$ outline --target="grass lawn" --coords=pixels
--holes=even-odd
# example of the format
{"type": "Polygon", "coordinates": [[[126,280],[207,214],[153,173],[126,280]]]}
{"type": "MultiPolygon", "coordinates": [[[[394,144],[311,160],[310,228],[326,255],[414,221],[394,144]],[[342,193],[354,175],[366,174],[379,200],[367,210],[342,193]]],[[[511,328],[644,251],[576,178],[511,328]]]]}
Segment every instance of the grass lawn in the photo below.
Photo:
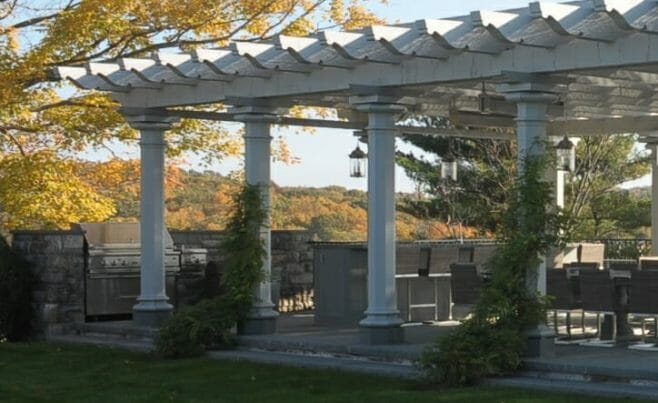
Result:
{"type": "Polygon", "coordinates": [[[169,361],[160,360],[148,355],[103,348],[40,343],[30,344],[0,344],[0,402],[113,402],[264,402],[268,403],[285,402],[463,402],[530,402],[534,403],[563,402],[618,402],[623,400],[552,394],[513,389],[491,388],[468,388],[456,390],[443,390],[424,387],[413,382],[346,373],[204,359],[169,361]]]}

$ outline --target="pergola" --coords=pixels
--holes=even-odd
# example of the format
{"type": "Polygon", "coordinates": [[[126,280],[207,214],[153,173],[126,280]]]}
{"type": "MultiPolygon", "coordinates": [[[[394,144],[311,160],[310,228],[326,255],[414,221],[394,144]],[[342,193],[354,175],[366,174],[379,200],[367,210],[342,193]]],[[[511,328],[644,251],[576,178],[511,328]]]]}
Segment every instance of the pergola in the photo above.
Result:
{"type": "MultiPolygon", "coordinates": [[[[402,131],[448,136],[508,138],[515,128],[520,160],[544,153],[543,145],[549,136],[574,136],[636,132],[644,135],[654,154],[652,163],[654,183],[658,184],[658,138],[651,135],[658,127],[658,1],[648,0],[588,0],[546,4],[533,1],[527,7],[501,11],[475,11],[466,16],[443,19],[427,19],[398,25],[374,26],[351,32],[324,32],[303,38],[280,35],[268,42],[234,42],[224,49],[200,49],[190,53],[157,53],[148,58],[129,58],[56,69],[60,79],[68,79],[81,88],[111,92],[129,123],[141,132],[141,227],[142,263],[141,294],[133,316],[138,323],[156,325],[172,311],[165,295],[163,253],[163,203],[164,133],[180,117],[245,122],[246,180],[262,187],[264,205],[269,209],[270,155],[270,126],[277,124],[331,127],[368,131],[368,307],[360,324],[366,341],[377,343],[400,340],[401,331],[395,292],[395,222],[394,181],[395,137],[402,131]],[[467,130],[415,129],[396,125],[402,115],[410,113],[447,117],[467,130]],[[283,115],[292,105],[335,108],[340,120],[301,119],[283,115]],[[226,113],[205,112],[183,107],[216,104],[227,105],[226,113]]],[[[265,282],[256,290],[257,301],[246,330],[253,332],[271,332],[277,314],[272,308],[269,283],[265,282]]],[[[658,187],[653,189],[652,222],[658,222],[658,187]]],[[[262,236],[269,251],[270,229],[262,227],[262,236]]],[[[653,226],[653,243],[658,246],[658,224],[653,226]]],[[[270,255],[262,264],[269,274],[270,255]]],[[[538,288],[544,288],[539,274],[538,288]]]]}

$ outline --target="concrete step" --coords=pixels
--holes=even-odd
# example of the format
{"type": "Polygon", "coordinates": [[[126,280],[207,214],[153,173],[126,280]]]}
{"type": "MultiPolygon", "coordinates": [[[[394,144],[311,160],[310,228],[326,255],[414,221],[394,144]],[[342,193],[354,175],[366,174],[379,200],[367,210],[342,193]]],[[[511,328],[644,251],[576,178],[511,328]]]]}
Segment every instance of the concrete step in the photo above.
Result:
{"type": "Polygon", "coordinates": [[[248,336],[242,335],[238,337],[238,343],[243,347],[258,350],[265,350],[285,353],[290,352],[306,354],[330,354],[336,356],[340,355],[361,357],[375,361],[396,362],[409,364],[416,361],[420,358],[424,346],[420,345],[401,344],[397,345],[374,345],[360,344],[354,340],[342,338],[338,336],[334,338],[315,338],[311,336],[307,338],[289,338],[275,334],[266,336],[248,336]]]}
{"type": "Polygon", "coordinates": [[[525,388],[530,389],[589,395],[643,399],[658,400],[658,372],[652,368],[632,367],[620,365],[614,367],[610,365],[575,363],[566,358],[562,360],[543,360],[534,359],[525,361],[523,368],[512,377],[494,378],[488,379],[483,383],[490,385],[525,388]]]}
{"type": "Polygon", "coordinates": [[[72,344],[85,344],[109,347],[119,348],[131,351],[140,352],[150,352],[154,350],[154,346],[152,342],[144,340],[128,340],[115,337],[92,336],[88,335],[61,334],[63,335],[51,335],[47,337],[47,340],[57,342],[72,344]]]}
{"type": "Polygon", "coordinates": [[[65,334],[70,334],[84,336],[88,336],[100,338],[116,338],[129,340],[144,341],[151,342],[158,336],[158,330],[151,328],[134,326],[132,321],[120,321],[116,322],[96,322],[76,323],[71,325],[65,334]]]}
{"type": "Polygon", "coordinates": [[[310,368],[327,369],[349,372],[356,372],[397,378],[418,379],[422,376],[418,369],[410,363],[401,363],[376,361],[361,357],[344,355],[325,354],[302,352],[287,352],[253,349],[244,347],[235,350],[217,351],[208,352],[208,356],[219,359],[239,361],[244,361],[310,368]]]}
{"type": "Polygon", "coordinates": [[[535,378],[518,376],[520,377],[491,378],[484,381],[484,385],[522,388],[552,392],[574,393],[586,395],[654,400],[658,400],[658,386],[627,383],[599,382],[535,378]]]}
{"type": "Polygon", "coordinates": [[[658,372],[655,367],[651,368],[643,368],[624,366],[621,365],[615,366],[576,364],[572,363],[565,359],[560,362],[545,362],[530,360],[524,362],[524,367],[520,374],[525,377],[587,382],[633,384],[641,384],[658,386],[658,372]]]}

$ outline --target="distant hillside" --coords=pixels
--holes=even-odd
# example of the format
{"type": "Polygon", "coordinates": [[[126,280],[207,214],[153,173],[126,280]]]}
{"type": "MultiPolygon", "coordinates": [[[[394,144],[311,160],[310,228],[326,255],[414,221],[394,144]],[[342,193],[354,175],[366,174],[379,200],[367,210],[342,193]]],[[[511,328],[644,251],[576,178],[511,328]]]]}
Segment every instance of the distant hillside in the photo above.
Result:
{"type": "MultiPolygon", "coordinates": [[[[367,193],[359,190],[349,190],[339,186],[332,186],[320,188],[292,187],[282,187],[272,184],[272,229],[305,229],[315,232],[319,240],[365,240],[367,229],[367,193]]],[[[166,195],[166,219],[168,227],[178,229],[207,229],[218,230],[223,229],[231,210],[233,195],[239,187],[239,178],[229,177],[211,171],[201,172],[176,169],[168,183],[166,195]]],[[[477,235],[474,229],[455,226],[448,226],[443,222],[419,219],[407,213],[398,212],[396,229],[399,240],[450,238],[462,236],[473,237],[477,235]]],[[[117,202],[118,210],[114,220],[137,220],[138,193],[127,194],[119,189],[109,192],[117,202]]]]}

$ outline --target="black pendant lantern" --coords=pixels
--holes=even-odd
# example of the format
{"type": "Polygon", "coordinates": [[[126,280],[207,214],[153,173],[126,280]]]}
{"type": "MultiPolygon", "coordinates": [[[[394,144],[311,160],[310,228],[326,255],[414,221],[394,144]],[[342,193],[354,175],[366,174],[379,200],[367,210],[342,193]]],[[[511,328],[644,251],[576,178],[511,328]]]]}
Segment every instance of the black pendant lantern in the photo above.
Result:
{"type": "Polygon", "coordinates": [[[366,173],[367,155],[364,151],[359,148],[358,142],[356,148],[349,154],[350,162],[350,177],[357,178],[365,177],[366,173]]]}
{"type": "Polygon", "coordinates": [[[570,141],[568,137],[565,135],[556,146],[557,165],[557,169],[565,171],[572,172],[575,170],[575,148],[574,143],[570,141]]]}
{"type": "Polygon", "coordinates": [[[452,153],[448,152],[445,156],[442,157],[441,162],[441,178],[445,180],[445,179],[449,179],[453,181],[457,181],[457,163],[456,159],[452,153]]]}

